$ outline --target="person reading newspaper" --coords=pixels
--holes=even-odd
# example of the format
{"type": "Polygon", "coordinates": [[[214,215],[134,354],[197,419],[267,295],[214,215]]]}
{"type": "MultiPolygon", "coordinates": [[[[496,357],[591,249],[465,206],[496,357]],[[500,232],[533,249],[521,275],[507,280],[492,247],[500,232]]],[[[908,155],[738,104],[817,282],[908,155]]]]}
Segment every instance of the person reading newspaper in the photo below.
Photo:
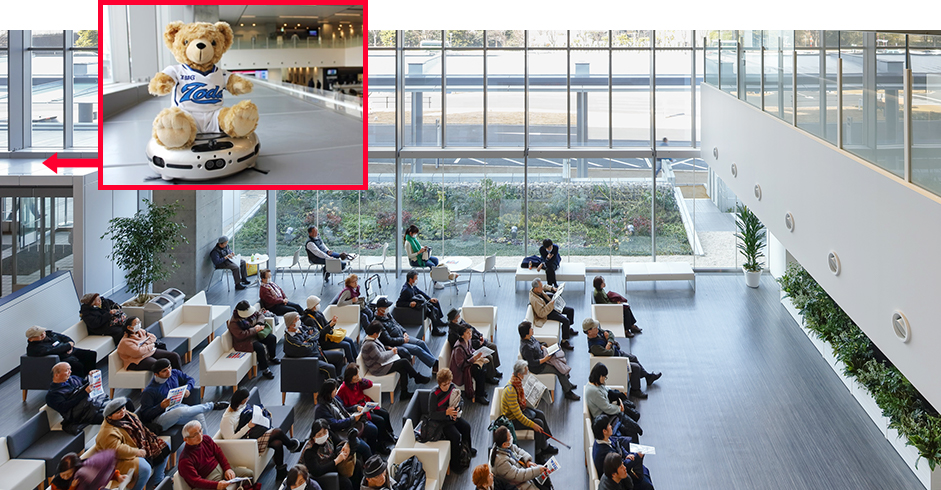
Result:
{"type": "Polygon", "coordinates": [[[188,404],[183,401],[197,389],[193,378],[179,370],[171,368],[170,362],[165,359],[160,359],[154,365],[152,369],[154,373],[153,379],[144,390],[141,397],[141,409],[139,414],[141,419],[144,423],[153,423],[160,426],[162,432],[176,425],[181,425],[191,420],[196,420],[205,425],[206,421],[204,415],[213,410],[225,410],[228,406],[227,402],[188,404]]]}
{"type": "Polygon", "coordinates": [[[532,288],[529,294],[530,305],[533,311],[533,322],[536,327],[540,327],[550,320],[558,321],[561,325],[560,329],[562,338],[561,347],[570,350],[575,349],[569,342],[570,337],[578,335],[576,331],[571,327],[574,323],[575,314],[573,308],[566,306],[562,307],[560,311],[556,311],[556,297],[551,297],[549,293],[554,293],[558,297],[558,290],[549,286],[544,286],[538,278],[532,280],[532,288]]]}
{"type": "Polygon", "coordinates": [[[100,382],[102,377],[99,370],[93,370],[89,375],[93,379],[97,379],[100,389],[96,391],[90,381],[71,374],[71,366],[66,362],[58,362],[52,369],[53,380],[46,395],[46,404],[51,408],[57,411],[63,418],[62,426],[64,431],[72,434],[76,434],[89,424],[101,424],[104,419],[103,410],[108,401],[100,382]]]}
{"type": "Polygon", "coordinates": [[[561,351],[550,354],[545,346],[533,337],[533,327],[530,322],[525,321],[519,324],[518,331],[521,339],[520,344],[520,356],[527,362],[529,370],[535,374],[551,373],[555,375],[559,381],[565,394],[565,399],[577,401],[581,398],[574,392],[576,385],[571,382],[569,375],[571,369],[567,364],[561,351]]]}
{"type": "Polygon", "coordinates": [[[525,429],[535,431],[536,461],[545,461],[550,456],[558,454],[559,449],[548,443],[548,435],[552,435],[547,423],[545,414],[528,403],[524,392],[523,381],[529,371],[527,362],[523,360],[517,360],[513,367],[513,373],[508,383],[502,391],[500,403],[500,413],[510,419],[517,430],[525,429]]]}

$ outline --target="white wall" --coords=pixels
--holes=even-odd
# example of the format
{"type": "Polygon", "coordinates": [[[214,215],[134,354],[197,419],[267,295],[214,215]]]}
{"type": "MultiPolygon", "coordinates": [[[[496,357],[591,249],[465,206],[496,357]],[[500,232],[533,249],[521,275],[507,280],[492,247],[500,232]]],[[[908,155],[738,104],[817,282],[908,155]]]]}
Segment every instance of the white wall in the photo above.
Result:
{"type": "Polygon", "coordinates": [[[702,156],[718,175],[763,222],[792,256],[798,260],[933,405],[941,408],[941,358],[938,354],[941,343],[941,301],[937,300],[941,273],[941,199],[913,186],[778,119],[709,86],[702,85],[702,156]],[[904,313],[912,326],[911,340],[904,344],[895,337],[890,320],[896,309],[904,313]],[[834,276],[827,267],[827,254],[833,249],[842,262],[841,276],[834,276]],[[783,218],[788,211],[795,217],[794,233],[786,230],[783,218]],[[755,198],[753,187],[759,183],[763,194],[760,202],[755,198]],[[731,176],[730,164],[737,163],[738,177],[731,176]],[[713,148],[718,148],[719,158],[713,158],[713,148]]]}
{"type": "Polygon", "coordinates": [[[123,288],[125,284],[124,273],[106,256],[112,252],[111,242],[99,240],[109,226],[109,220],[118,216],[129,217],[137,211],[137,190],[98,190],[97,173],[92,173],[81,180],[77,179],[73,188],[75,229],[74,268],[73,272],[79,296],[89,292],[97,292],[107,296],[123,288]]]}
{"type": "Polygon", "coordinates": [[[786,250],[783,245],[774,234],[767,232],[767,245],[765,249],[766,261],[770,274],[776,279],[781,277],[786,271],[787,262],[786,261],[786,250]]]}

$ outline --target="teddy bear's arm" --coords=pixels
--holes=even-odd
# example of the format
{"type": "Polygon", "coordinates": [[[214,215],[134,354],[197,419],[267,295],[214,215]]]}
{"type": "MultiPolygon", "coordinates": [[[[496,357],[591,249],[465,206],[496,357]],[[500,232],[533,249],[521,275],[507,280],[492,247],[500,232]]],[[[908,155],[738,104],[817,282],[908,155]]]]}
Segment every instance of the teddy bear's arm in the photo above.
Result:
{"type": "Polygon", "coordinates": [[[175,80],[168,75],[162,72],[158,72],[151,80],[148,87],[148,91],[152,95],[158,96],[167,95],[171,93],[175,85],[175,80]]]}
{"type": "Polygon", "coordinates": [[[228,79],[226,89],[228,92],[234,95],[240,95],[249,93],[253,90],[253,85],[251,81],[237,75],[231,74],[228,79]]]}

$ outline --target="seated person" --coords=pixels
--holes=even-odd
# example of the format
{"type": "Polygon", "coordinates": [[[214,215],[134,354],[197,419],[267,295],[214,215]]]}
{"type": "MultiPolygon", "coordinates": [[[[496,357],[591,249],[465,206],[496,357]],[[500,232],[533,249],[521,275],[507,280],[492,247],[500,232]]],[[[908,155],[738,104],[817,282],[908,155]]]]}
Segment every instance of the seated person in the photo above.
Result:
{"type": "Polygon", "coordinates": [[[408,391],[408,378],[415,379],[416,383],[421,384],[429,382],[431,378],[420,374],[415,370],[410,361],[406,352],[400,353],[396,347],[389,348],[382,344],[379,338],[382,327],[378,321],[374,321],[367,326],[365,333],[366,337],[362,346],[362,359],[368,375],[383,376],[394,371],[400,374],[400,388],[402,398],[407,399],[411,397],[412,393],[408,391]],[[396,356],[400,358],[390,363],[383,364],[396,356]]]}
{"type": "MultiPolygon", "coordinates": [[[[306,246],[306,250],[309,262],[312,264],[325,264],[327,257],[342,259],[341,269],[345,269],[347,264],[346,260],[353,260],[356,256],[353,254],[333,252],[327,247],[319,236],[318,230],[316,226],[308,226],[308,233],[309,237],[306,246]]],[[[326,272],[326,268],[324,268],[324,280],[329,279],[330,274],[326,272]]]]}
{"type": "Polygon", "coordinates": [[[566,399],[577,401],[581,398],[574,391],[576,386],[571,382],[569,372],[571,368],[566,363],[564,356],[558,351],[554,354],[548,354],[545,346],[533,337],[533,325],[527,321],[522,321],[518,328],[521,340],[520,345],[520,355],[528,364],[529,371],[538,374],[549,373],[554,374],[559,381],[565,394],[566,399]]]}
{"type": "Polygon", "coordinates": [[[387,465],[378,455],[374,455],[365,462],[363,470],[363,478],[360,490],[391,490],[396,482],[387,474],[387,465]]]}
{"type": "Polygon", "coordinates": [[[627,472],[630,476],[634,489],[654,490],[653,488],[648,469],[643,465],[644,454],[639,452],[631,452],[629,447],[630,441],[626,438],[613,435],[612,422],[615,418],[605,415],[601,415],[592,421],[592,434],[595,439],[592,450],[592,460],[599,475],[606,474],[606,459],[611,454],[616,454],[627,467],[627,472]]]}
{"type": "Polygon", "coordinates": [[[473,326],[463,320],[460,313],[457,309],[452,308],[447,314],[448,322],[448,341],[452,348],[461,336],[460,327],[465,327],[471,330],[471,346],[476,350],[483,346],[491,349],[495,352],[490,355],[491,362],[485,365],[487,376],[490,379],[497,378],[497,380],[501,379],[503,374],[496,369],[500,366],[499,355],[497,345],[484,338],[483,334],[473,326]]]}
{"type": "Polygon", "coordinates": [[[631,338],[637,333],[642,333],[642,331],[636,324],[636,320],[626,298],[613,291],[605,293],[604,289],[606,285],[602,276],[596,276],[593,281],[594,290],[593,299],[595,304],[619,304],[623,305],[623,316],[624,332],[626,337],[631,338]]]}
{"type": "Polygon", "coordinates": [[[344,336],[340,339],[330,339],[328,337],[334,334],[334,327],[338,318],[335,316],[328,322],[319,310],[319,304],[322,302],[318,296],[312,295],[306,299],[307,309],[303,312],[302,319],[303,323],[314,330],[319,339],[320,345],[323,350],[337,349],[341,349],[345,355],[347,363],[355,362],[358,352],[356,344],[354,340],[344,336]]]}
{"type": "Polygon", "coordinates": [[[227,328],[232,337],[234,350],[240,352],[255,352],[258,365],[263,370],[262,375],[269,379],[273,379],[274,375],[269,368],[269,364],[280,364],[280,360],[276,356],[277,340],[273,333],[269,333],[262,338],[258,334],[267,327],[264,315],[260,312],[256,312],[254,308],[247,301],[243,300],[237,304],[232,316],[227,323],[227,328]]]}
{"type": "MultiPolygon", "coordinates": [[[[409,264],[413,267],[436,267],[439,263],[439,258],[430,255],[427,259],[423,258],[426,251],[430,252],[430,247],[420,245],[417,237],[419,230],[417,226],[413,224],[408,227],[403,238],[404,247],[409,260],[409,264]]],[[[435,289],[442,289],[443,287],[435,289]]]]}
{"type": "Polygon", "coordinates": [[[126,316],[120,305],[109,299],[101,297],[98,293],[88,293],[81,298],[80,317],[85,323],[88,333],[94,335],[111,336],[116,346],[124,335],[124,324],[126,320],[126,316]]]}
{"type": "Polygon", "coordinates": [[[322,490],[319,484],[315,480],[311,479],[310,475],[306,467],[302,464],[297,464],[289,471],[285,480],[285,490],[322,490]]]}
{"type": "Polygon", "coordinates": [[[587,335],[590,354],[598,357],[607,356],[625,357],[629,358],[631,366],[630,381],[630,396],[645,399],[649,396],[640,389],[640,379],[645,378],[648,387],[661,377],[663,373],[648,373],[633,354],[622,352],[616,340],[613,333],[607,330],[601,331],[599,322],[587,317],[583,322],[583,330],[587,335]]]}
{"type": "Polygon", "coordinates": [[[86,425],[92,424],[96,425],[102,423],[104,418],[103,411],[108,401],[107,397],[102,394],[94,398],[90,396],[93,388],[90,384],[86,385],[85,379],[71,374],[71,366],[65,362],[59,362],[52,368],[52,375],[53,379],[45,398],[46,404],[51,408],[57,411],[63,418],[62,426],[64,431],[76,434],[86,425]]]}
{"type": "Polygon", "coordinates": [[[387,309],[393,304],[385,297],[380,297],[376,303],[377,307],[375,320],[379,322],[382,326],[382,331],[380,334],[380,341],[385,345],[389,347],[399,347],[413,356],[415,356],[426,366],[431,367],[437,360],[423,340],[410,337],[406,331],[391,315],[387,309]]]}
{"type": "Polygon", "coordinates": [[[462,418],[463,404],[461,400],[453,401],[458,397],[462,396],[460,390],[452,381],[452,372],[447,368],[442,368],[438,371],[436,379],[438,385],[428,398],[428,404],[426,410],[429,418],[422,423],[431,425],[427,432],[431,434],[440,434],[450,442],[450,452],[451,456],[450,467],[457,470],[460,466],[459,460],[462,444],[470,447],[471,457],[476,456],[477,450],[472,447],[471,426],[466,420],[462,418]]]}
{"type": "Polygon", "coordinates": [[[274,450],[274,459],[277,475],[277,481],[283,480],[287,473],[287,468],[284,462],[284,447],[295,453],[301,449],[300,441],[291,438],[279,428],[270,428],[252,423],[252,413],[254,406],[249,404],[249,390],[242,388],[234,392],[228,408],[224,413],[220,425],[221,439],[253,439],[257,441],[258,454],[264,455],[269,447],[274,450]]]}
{"type": "Polygon", "coordinates": [[[340,372],[344,363],[344,355],[341,351],[335,350],[324,352],[320,347],[318,335],[314,335],[309,329],[300,322],[300,316],[294,311],[286,313],[283,318],[286,326],[283,348],[284,356],[294,358],[314,358],[318,359],[319,370],[326,372],[328,378],[336,378],[338,372],[340,372]]]}
{"type": "Polygon", "coordinates": [[[372,448],[385,455],[392,451],[388,446],[388,441],[378,444],[379,431],[375,424],[369,421],[365,417],[364,407],[352,407],[353,412],[349,412],[337,396],[338,386],[337,380],[329,379],[324,382],[320,390],[314,410],[314,419],[325,419],[330,425],[330,429],[336,433],[348,436],[352,434],[364,440],[367,444],[351,444],[353,450],[362,461],[372,455],[372,448]]]}
{"type": "Polygon", "coordinates": [[[149,371],[158,360],[167,359],[174,368],[178,370],[182,369],[182,361],[179,354],[162,349],[156,347],[157,340],[155,335],[146,331],[142,328],[140,319],[132,316],[127,318],[124,329],[124,336],[117,346],[117,352],[124,365],[124,370],[135,371],[149,371]]]}
{"type": "MultiPolygon", "coordinates": [[[[348,412],[353,412],[367,403],[376,401],[364,393],[366,389],[371,388],[373,384],[370,380],[360,377],[358,364],[351,363],[343,370],[343,377],[344,381],[337,391],[337,396],[348,412]]],[[[398,441],[391,423],[391,418],[388,412],[382,408],[377,406],[366,414],[366,419],[374,424],[379,431],[379,439],[393,445],[398,441]]]]}
{"type": "Polygon", "coordinates": [[[547,470],[545,466],[535,464],[531,455],[521,448],[512,443],[512,438],[508,429],[501,426],[495,430],[493,435],[494,443],[490,456],[490,466],[492,467],[493,475],[513,485],[520,490],[540,490],[533,480],[547,470]]]}
{"type": "Polygon", "coordinates": [[[350,274],[344,281],[344,288],[340,293],[337,300],[337,306],[359,305],[360,309],[360,328],[365,330],[365,326],[374,319],[374,313],[367,305],[365,299],[360,292],[360,288],[358,284],[358,276],[355,274],[350,274]]]}
{"type": "Polygon", "coordinates": [[[639,436],[643,434],[642,429],[637,423],[641,415],[635,410],[635,406],[623,393],[613,390],[609,390],[605,385],[608,369],[604,363],[598,362],[592,368],[589,375],[589,383],[585,389],[586,403],[591,419],[601,415],[615,416],[614,427],[620,434],[631,438],[632,442],[639,443],[639,436]]]}
{"type": "Polygon", "coordinates": [[[58,464],[55,475],[53,476],[49,490],[94,490],[105,487],[110,481],[118,485],[128,478],[115,469],[117,460],[115,450],[103,450],[83,460],[75,453],[68,453],[62,457],[58,464]]]}
{"type": "Polygon", "coordinates": [[[559,267],[561,262],[561,258],[559,254],[559,247],[553,243],[551,239],[544,239],[542,245],[539,250],[540,255],[542,259],[542,263],[537,266],[537,270],[545,269],[546,272],[547,284],[556,287],[558,286],[555,272],[559,267]]]}
{"type": "Polygon", "coordinates": [[[619,454],[610,453],[605,456],[603,465],[604,473],[600,474],[599,490],[631,490],[634,488],[627,469],[619,454]]]}
{"type": "Polygon", "coordinates": [[[191,420],[196,420],[205,425],[204,414],[214,410],[225,410],[228,406],[228,402],[203,403],[195,405],[189,405],[185,403],[185,398],[189,397],[191,391],[196,390],[195,380],[178,369],[173,369],[170,362],[166,359],[160,359],[153,364],[152,369],[154,376],[152,380],[143,391],[141,397],[141,406],[139,417],[144,423],[153,423],[159,425],[163,432],[176,425],[182,425],[191,420]],[[171,407],[168,397],[169,390],[185,386],[184,401],[171,407]]]}
{"type": "Polygon", "coordinates": [[[529,372],[527,361],[519,360],[514,363],[512,375],[507,385],[502,391],[500,412],[513,422],[515,429],[528,429],[534,431],[536,454],[537,461],[545,461],[552,455],[558,454],[558,448],[549,444],[547,435],[551,435],[551,431],[548,426],[543,412],[532,407],[528,407],[523,388],[523,379],[529,372]]]}
{"type": "Polygon", "coordinates": [[[450,369],[454,374],[454,379],[457,384],[463,387],[463,393],[466,398],[473,398],[478,404],[489,405],[489,400],[486,394],[486,381],[494,381],[493,385],[499,383],[498,379],[487,379],[484,366],[490,362],[489,358],[484,356],[470,346],[471,330],[465,327],[461,327],[463,336],[454,344],[450,359],[450,369]]]}
{"type": "MultiPolygon", "coordinates": [[[[184,425],[182,433],[185,445],[180,454],[178,464],[178,472],[185,482],[193,489],[224,490],[228,488],[230,480],[237,478],[251,478],[255,476],[253,470],[245,467],[231,467],[221,449],[210,436],[203,434],[203,425],[194,419],[184,425]]],[[[260,483],[254,485],[244,484],[241,488],[256,490],[262,489],[260,483]]]]}
{"type": "Polygon", "coordinates": [[[96,438],[95,446],[96,450],[112,449],[116,452],[117,460],[116,469],[126,475],[131,469],[135,470],[128,487],[136,490],[143,490],[147,484],[152,488],[164,479],[165,463],[171,451],[166,443],[145,427],[138,417],[127,409],[127,398],[117,397],[105,406],[104,413],[105,420],[96,438]]]}
{"type": "Polygon", "coordinates": [[[472,475],[472,482],[475,486],[475,490],[517,490],[518,487],[501,478],[496,478],[492,472],[489,464],[480,464],[474,468],[472,475]]]}
{"type": "Polygon", "coordinates": [[[244,260],[240,260],[238,265],[233,262],[236,255],[228,246],[228,239],[225,235],[217,239],[217,244],[210,253],[210,258],[213,264],[216,269],[227,269],[231,270],[236,290],[242,290],[253,284],[247,278],[246,264],[244,260]]]}
{"type": "Polygon", "coordinates": [[[84,377],[95,368],[98,354],[94,351],[74,347],[74,341],[66,335],[57,333],[38,326],[33,326],[27,329],[26,334],[28,341],[26,353],[31,357],[43,357],[49,355],[57,355],[60,361],[68,363],[75,374],[80,377],[84,377]]]}
{"type": "Polygon", "coordinates": [[[570,326],[574,324],[574,309],[568,306],[564,307],[562,313],[555,310],[555,302],[546,292],[555,292],[557,289],[548,286],[544,288],[541,281],[537,278],[532,280],[532,288],[529,294],[529,300],[533,310],[534,316],[533,322],[535,326],[540,327],[544,325],[548,319],[561,322],[560,332],[563,339],[559,346],[569,350],[575,349],[569,342],[569,337],[577,335],[577,332],[570,326]]]}
{"type": "Polygon", "coordinates": [[[362,477],[362,469],[363,463],[357,460],[352,472],[352,477],[346,477],[341,474],[338,467],[351,459],[351,444],[341,439],[335,432],[331,431],[329,422],[322,419],[316,419],[313,423],[309,438],[304,447],[300,460],[309,470],[313,478],[318,478],[330,473],[336,473],[340,490],[352,490],[354,487],[351,479],[360,481],[362,477]]]}
{"type": "Polygon", "coordinates": [[[397,299],[396,306],[403,308],[412,308],[423,312],[423,318],[430,318],[434,327],[432,334],[436,336],[446,335],[447,331],[443,327],[446,325],[442,319],[443,314],[437,299],[429,296],[417,286],[418,271],[410,270],[406,276],[406,281],[401,290],[399,298],[397,299]]]}
{"type": "Polygon", "coordinates": [[[270,269],[264,269],[258,272],[261,282],[259,290],[261,307],[278,315],[282,316],[291,311],[293,311],[299,314],[303,314],[303,308],[299,305],[288,300],[282,288],[271,281],[272,274],[270,269]]]}

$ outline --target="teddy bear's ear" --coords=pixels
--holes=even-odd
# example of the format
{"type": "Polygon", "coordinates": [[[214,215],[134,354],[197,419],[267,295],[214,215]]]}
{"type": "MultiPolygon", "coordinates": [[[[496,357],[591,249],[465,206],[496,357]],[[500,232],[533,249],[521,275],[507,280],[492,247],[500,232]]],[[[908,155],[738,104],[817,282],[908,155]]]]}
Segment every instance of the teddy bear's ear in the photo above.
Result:
{"type": "Polygon", "coordinates": [[[233,32],[229,24],[225,22],[218,22],[213,25],[223,36],[224,40],[224,51],[227,51],[231,46],[233,42],[233,32]]]}
{"type": "Polygon", "coordinates": [[[186,24],[178,20],[167,24],[164,34],[164,40],[166,45],[172,50],[174,40],[176,35],[186,24]]]}

